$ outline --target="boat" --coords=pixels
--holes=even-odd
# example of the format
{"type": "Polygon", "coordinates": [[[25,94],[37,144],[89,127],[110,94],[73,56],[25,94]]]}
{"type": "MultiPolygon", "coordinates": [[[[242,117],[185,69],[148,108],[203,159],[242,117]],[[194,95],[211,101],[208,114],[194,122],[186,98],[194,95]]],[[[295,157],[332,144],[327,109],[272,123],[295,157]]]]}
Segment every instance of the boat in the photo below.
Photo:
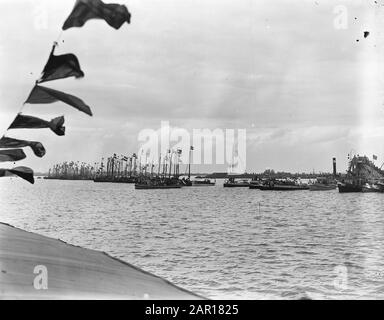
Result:
{"type": "Polygon", "coordinates": [[[103,176],[99,176],[93,179],[94,182],[102,183],[103,182],[122,183],[135,183],[137,182],[137,178],[135,177],[113,177],[103,176]]]}
{"type": "Polygon", "coordinates": [[[192,186],[214,186],[215,184],[215,182],[213,182],[209,179],[204,177],[198,176],[192,182],[192,186]]]}
{"type": "Polygon", "coordinates": [[[260,179],[252,179],[249,183],[249,189],[261,189],[259,188],[263,185],[264,181],[260,179]]]}
{"type": "Polygon", "coordinates": [[[145,184],[141,184],[137,183],[136,185],[135,183],[135,189],[142,189],[140,190],[147,189],[178,189],[182,187],[181,185],[157,185],[145,184]]]}
{"type": "Polygon", "coordinates": [[[179,179],[175,178],[161,178],[157,177],[155,178],[145,178],[139,179],[139,180],[135,185],[135,189],[178,189],[182,187],[182,184],[181,184],[179,179]]]}
{"type": "Polygon", "coordinates": [[[312,191],[324,191],[333,190],[337,188],[337,184],[335,180],[330,178],[324,177],[318,177],[314,183],[310,184],[309,185],[309,190],[312,191]]]}
{"type": "Polygon", "coordinates": [[[191,182],[190,178],[186,178],[184,177],[180,179],[180,181],[183,187],[184,186],[192,186],[192,180],[191,182]]]}
{"type": "Polygon", "coordinates": [[[360,192],[362,192],[362,185],[358,184],[356,184],[349,182],[340,182],[338,185],[338,189],[340,193],[360,192]]]}
{"type": "Polygon", "coordinates": [[[250,184],[249,180],[245,179],[236,181],[235,178],[230,178],[224,182],[223,186],[226,187],[249,187],[250,185],[250,184]]]}
{"type": "Polygon", "coordinates": [[[298,181],[287,179],[283,179],[285,180],[268,180],[263,183],[265,184],[260,185],[259,189],[261,190],[282,191],[291,191],[304,190],[308,190],[309,186],[307,184],[303,184],[296,182],[298,181]]]}
{"type": "Polygon", "coordinates": [[[193,150],[194,150],[193,146],[190,146],[189,153],[188,169],[188,173],[186,178],[185,176],[180,179],[182,186],[184,186],[188,187],[193,185],[192,181],[191,180],[191,155],[193,150]]]}
{"type": "Polygon", "coordinates": [[[374,183],[367,183],[362,186],[362,192],[368,193],[369,192],[382,192],[381,187],[378,185],[374,183]]]}

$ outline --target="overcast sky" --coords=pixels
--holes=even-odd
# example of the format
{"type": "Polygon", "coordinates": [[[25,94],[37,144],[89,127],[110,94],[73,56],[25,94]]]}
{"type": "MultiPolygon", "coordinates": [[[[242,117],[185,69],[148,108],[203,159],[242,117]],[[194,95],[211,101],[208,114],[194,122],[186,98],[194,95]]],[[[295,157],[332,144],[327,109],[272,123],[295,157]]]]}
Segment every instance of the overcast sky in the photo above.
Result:
{"type": "MultiPolygon", "coordinates": [[[[30,166],[36,171],[46,171],[53,163],[69,160],[94,162],[113,153],[130,154],[137,151],[139,130],[148,128],[159,129],[161,121],[169,121],[170,126],[188,129],[243,128],[247,129],[247,172],[269,169],[293,171],[331,171],[332,157],[337,157],[339,170],[346,170],[347,154],[352,150],[359,154],[378,155],[379,166],[384,160],[384,127],[382,87],[383,27],[382,5],[369,1],[240,0],[122,0],[117,2],[127,5],[132,15],[131,25],[125,24],[117,31],[100,20],[88,21],[84,27],[65,30],[56,53],[75,53],[86,76],[79,81],[72,78],[45,83],[49,87],[73,94],[81,98],[91,106],[94,116],[89,117],[64,104],[25,105],[23,113],[48,119],[64,114],[66,118],[66,135],[60,138],[48,130],[10,130],[8,136],[43,142],[47,150],[46,157],[39,159],[27,148],[27,159],[17,164],[30,166]],[[335,20],[338,16],[338,4],[347,9],[347,29],[336,29],[335,20]],[[367,38],[362,37],[365,30],[371,31],[367,38]]],[[[72,9],[75,0],[0,0],[0,128],[4,130],[10,124],[38,78],[50,52],[52,43],[59,36],[62,24],[72,9]]],[[[220,166],[196,167],[196,171],[224,171],[220,166]]]]}

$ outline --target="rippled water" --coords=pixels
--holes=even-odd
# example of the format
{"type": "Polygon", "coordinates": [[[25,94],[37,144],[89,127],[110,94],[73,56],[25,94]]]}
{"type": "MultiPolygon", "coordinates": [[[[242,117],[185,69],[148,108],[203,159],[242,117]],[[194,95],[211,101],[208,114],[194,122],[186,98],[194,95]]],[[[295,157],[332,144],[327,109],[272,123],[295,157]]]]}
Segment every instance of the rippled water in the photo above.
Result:
{"type": "Polygon", "coordinates": [[[134,190],[133,185],[117,184],[99,184],[88,181],[67,181],[37,180],[33,186],[14,178],[2,178],[0,182],[0,220],[30,231],[60,239],[73,244],[104,251],[186,288],[210,298],[272,299],[276,298],[295,299],[304,297],[319,298],[384,298],[384,194],[340,194],[336,191],[314,192],[307,191],[281,192],[253,190],[245,188],[223,188],[220,182],[214,187],[193,187],[169,190],[134,190]]]}

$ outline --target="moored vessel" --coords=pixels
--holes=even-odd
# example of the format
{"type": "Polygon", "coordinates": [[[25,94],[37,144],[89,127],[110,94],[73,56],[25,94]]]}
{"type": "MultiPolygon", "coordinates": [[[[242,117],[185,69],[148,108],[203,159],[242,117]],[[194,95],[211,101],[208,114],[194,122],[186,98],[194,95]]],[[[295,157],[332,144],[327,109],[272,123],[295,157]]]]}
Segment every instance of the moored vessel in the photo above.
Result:
{"type": "Polygon", "coordinates": [[[275,180],[271,179],[273,180],[268,180],[264,182],[264,184],[260,186],[260,190],[281,191],[291,191],[304,190],[308,190],[309,188],[307,184],[299,183],[298,181],[289,179],[279,180],[275,180]]]}
{"type": "Polygon", "coordinates": [[[312,191],[324,191],[333,190],[337,188],[337,184],[335,179],[334,178],[322,177],[318,177],[314,183],[310,184],[309,185],[309,190],[312,191]]]}
{"type": "Polygon", "coordinates": [[[235,178],[230,178],[224,182],[223,186],[226,187],[249,187],[250,185],[250,184],[249,180],[245,179],[241,180],[235,180],[235,178]]]}
{"type": "Polygon", "coordinates": [[[192,186],[215,186],[215,181],[213,182],[209,179],[204,177],[198,176],[193,180],[192,181],[192,186]]]}

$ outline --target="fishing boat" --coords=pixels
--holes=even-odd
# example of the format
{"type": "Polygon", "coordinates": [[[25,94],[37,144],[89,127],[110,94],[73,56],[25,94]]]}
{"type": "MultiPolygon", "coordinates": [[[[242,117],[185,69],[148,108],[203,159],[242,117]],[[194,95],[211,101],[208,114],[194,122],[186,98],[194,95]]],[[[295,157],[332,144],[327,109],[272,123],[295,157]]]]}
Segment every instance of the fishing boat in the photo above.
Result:
{"type": "Polygon", "coordinates": [[[180,181],[174,181],[171,179],[162,180],[158,180],[150,179],[152,180],[141,181],[135,184],[135,189],[178,189],[182,187],[182,185],[178,182],[180,181]]]}
{"type": "Polygon", "coordinates": [[[180,158],[182,151],[180,148],[175,151],[169,149],[163,159],[163,164],[161,155],[160,155],[158,164],[158,168],[157,175],[154,171],[154,166],[153,162],[150,166],[150,170],[148,172],[148,165],[146,157],[143,165],[141,164],[141,160],[140,158],[139,175],[138,179],[135,185],[135,189],[143,190],[144,189],[177,189],[182,188],[183,184],[179,178],[180,176],[179,172],[180,158]]]}
{"type": "Polygon", "coordinates": [[[100,183],[103,182],[122,183],[136,183],[137,181],[137,177],[113,177],[103,176],[99,176],[93,179],[94,180],[92,181],[100,183]]]}
{"type": "Polygon", "coordinates": [[[112,157],[107,158],[106,165],[104,165],[104,158],[102,158],[99,166],[93,179],[94,182],[99,183],[135,183],[139,180],[137,179],[138,174],[136,170],[137,166],[136,162],[137,158],[135,152],[131,157],[123,156],[118,157],[115,153],[112,157]]]}
{"type": "Polygon", "coordinates": [[[252,179],[249,184],[249,189],[260,189],[260,188],[263,184],[263,180],[259,179],[252,179]]]}
{"type": "Polygon", "coordinates": [[[213,182],[209,179],[205,177],[197,176],[192,182],[192,186],[215,186],[215,181],[213,182]]]}
{"type": "Polygon", "coordinates": [[[309,190],[312,191],[324,191],[333,190],[337,188],[337,184],[335,180],[336,179],[324,177],[318,177],[314,183],[310,184],[309,185],[309,190]]]}
{"type": "Polygon", "coordinates": [[[267,180],[264,184],[260,186],[260,190],[282,191],[291,191],[304,190],[308,190],[309,186],[306,184],[299,183],[298,181],[289,179],[279,180],[275,179],[277,180],[267,180]]]}
{"type": "Polygon", "coordinates": [[[236,181],[235,178],[232,177],[230,178],[224,182],[223,186],[226,187],[249,187],[250,185],[250,184],[249,180],[244,179],[242,180],[236,181]]]}

